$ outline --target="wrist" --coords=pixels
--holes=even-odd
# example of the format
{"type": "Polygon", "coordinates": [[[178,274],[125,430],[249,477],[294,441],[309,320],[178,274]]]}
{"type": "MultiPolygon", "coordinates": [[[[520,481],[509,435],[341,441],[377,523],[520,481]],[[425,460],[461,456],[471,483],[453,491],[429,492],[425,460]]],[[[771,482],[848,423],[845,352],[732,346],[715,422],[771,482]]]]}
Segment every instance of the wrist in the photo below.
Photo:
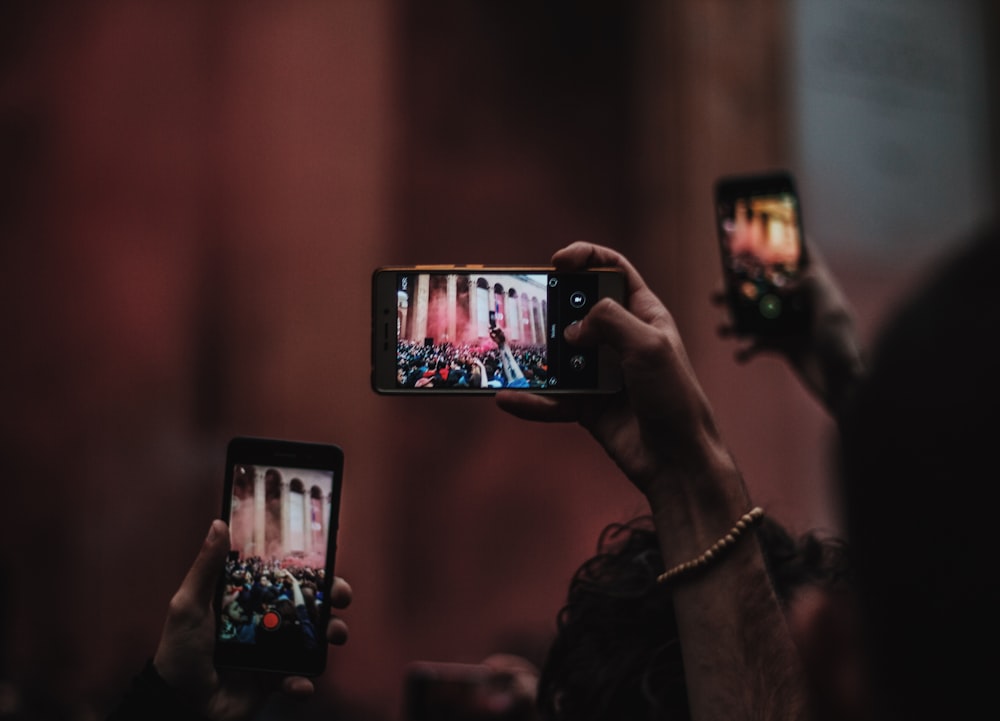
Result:
{"type": "Polygon", "coordinates": [[[661,469],[646,486],[645,492],[661,543],[665,564],[669,566],[685,561],[700,554],[731,528],[734,522],[750,510],[752,504],[741,474],[731,455],[719,440],[702,447],[700,453],[687,458],[683,464],[675,463],[661,469]]]}

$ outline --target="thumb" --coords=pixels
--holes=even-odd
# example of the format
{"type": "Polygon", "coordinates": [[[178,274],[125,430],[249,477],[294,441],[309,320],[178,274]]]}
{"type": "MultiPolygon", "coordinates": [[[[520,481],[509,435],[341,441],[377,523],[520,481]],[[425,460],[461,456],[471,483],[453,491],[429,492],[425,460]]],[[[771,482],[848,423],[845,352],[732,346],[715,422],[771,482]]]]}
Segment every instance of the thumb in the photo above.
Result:
{"type": "Polygon", "coordinates": [[[222,520],[216,519],[212,524],[199,552],[181,585],[181,591],[188,601],[198,606],[207,608],[212,602],[218,577],[230,548],[230,539],[227,525],[222,520]]]}

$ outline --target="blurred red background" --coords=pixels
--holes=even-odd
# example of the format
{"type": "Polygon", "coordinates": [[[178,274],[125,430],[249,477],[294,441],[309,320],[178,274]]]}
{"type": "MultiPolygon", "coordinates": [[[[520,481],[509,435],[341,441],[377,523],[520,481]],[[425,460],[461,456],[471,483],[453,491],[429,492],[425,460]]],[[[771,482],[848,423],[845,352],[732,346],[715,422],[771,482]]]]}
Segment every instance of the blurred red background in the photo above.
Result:
{"type": "MultiPolygon", "coordinates": [[[[369,282],[375,266],[393,263],[547,263],[552,252],[578,238],[623,250],[672,309],[755,499],[796,530],[838,527],[826,455],[831,423],[783,366],[767,358],[741,368],[715,330],[723,316],[709,301],[719,277],[710,202],[712,179],[722,173],[793,163],[786,69],[787,8],[780,1],[722,2],[536,4],[365,1],[177,2],[10,3],[0,13],[0,222],[4,276],[3,469],[0,572],[0,714],[45,718],[100,718],[155,647],[165,609],[220,506],[225,443],[236,434],[337,442],[347,453],[337,569],[355,588],[349,645],[331,650],[331,666],[305,712],[323,718],[397,718],[404,664],[415,659],[476,661],[497,650],[541,660],[571,573],[593,551],[601,527],[643,512],[642,498],[578,427],[536,426],[505,416],[488,399],[382,398],[369,389],[369,282]]],[[[827,252],[855,303],[866,336],[914,269],[911,263],[866,267],[859,259],[827,252]]]]}

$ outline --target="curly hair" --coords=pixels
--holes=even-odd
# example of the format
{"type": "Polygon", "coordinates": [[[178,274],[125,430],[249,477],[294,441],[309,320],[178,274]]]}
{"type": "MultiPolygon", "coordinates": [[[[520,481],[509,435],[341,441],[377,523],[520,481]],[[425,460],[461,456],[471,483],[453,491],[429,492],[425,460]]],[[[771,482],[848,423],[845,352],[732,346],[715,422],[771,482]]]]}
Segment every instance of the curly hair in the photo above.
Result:
{"type": "MultiPolygon", "coordinates": [[[[557,616],[557,632],[541,671],[538,689],[538,709],[543,718],[555,721],[690,719],[681,652],[670,588],[656,582],[665,567],[651,516],[641,516],[628,522],[610,524],[601,532],[596,555],[584,562],[571,579],[567,600],[557,616]]],[[[815,584],[825,588],[845,587],[852,580],[846,546],[841,540],[808,533],[796,539],[778,523],[766,516],[756,530],[778,597],[784,605],[801,586],[815,584]]]]}

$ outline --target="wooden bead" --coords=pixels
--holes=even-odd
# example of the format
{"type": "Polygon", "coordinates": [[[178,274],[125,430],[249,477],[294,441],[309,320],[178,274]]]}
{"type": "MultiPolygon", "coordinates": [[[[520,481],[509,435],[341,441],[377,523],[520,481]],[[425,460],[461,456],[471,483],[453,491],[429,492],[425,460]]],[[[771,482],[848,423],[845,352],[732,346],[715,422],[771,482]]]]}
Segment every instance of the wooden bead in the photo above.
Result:
{"type": "Polygon", "coordinates": [[[662,583],[688,571],[704,567],[720,556],[725,549],[734,544],[747,528],[757,523],[764,515],[763,509],[759,506],[752,509],[741,517],[727,534],[719,539],[708,549],[696,558],[677,565],[661,573],[657,578],[658,583],[662,583]]]}

